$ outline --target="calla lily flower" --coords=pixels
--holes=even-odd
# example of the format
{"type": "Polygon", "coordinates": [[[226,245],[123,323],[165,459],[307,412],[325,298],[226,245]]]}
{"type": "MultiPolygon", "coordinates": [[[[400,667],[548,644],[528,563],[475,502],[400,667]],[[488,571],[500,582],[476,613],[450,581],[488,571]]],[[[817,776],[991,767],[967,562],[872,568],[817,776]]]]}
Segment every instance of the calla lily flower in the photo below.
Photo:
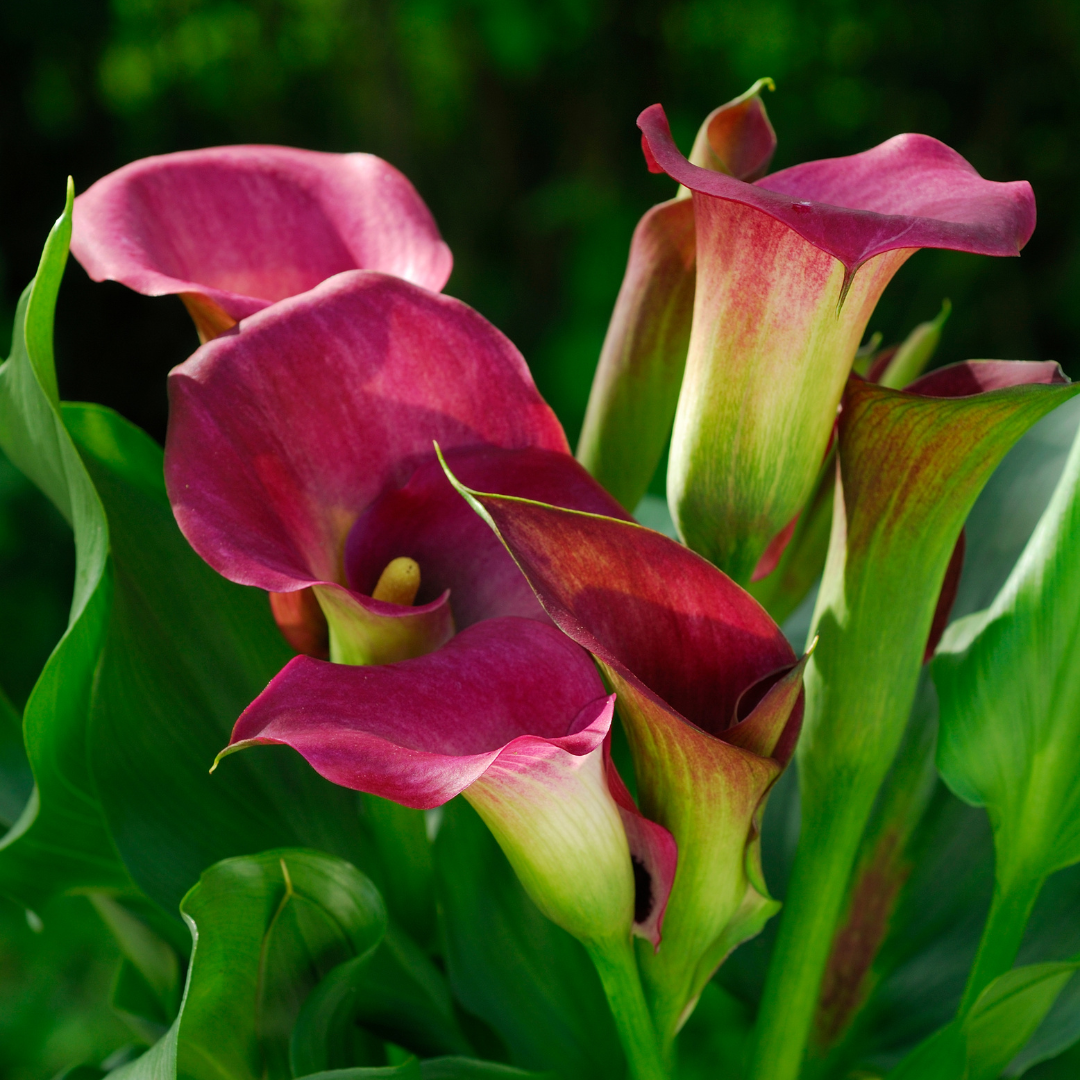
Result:
{"type": "MultiPolygon", "coordinates": [[[[973,361],[939,369],[898,390],[850,377],[838,423],[837,470],[830,545],[811,630],[820,640],[806,673],[806,721],[798,752],[802,830],[760,1015],[752,1077],[791,1080],[798,1074],[829,953],[834,943],[850,877],[870,814],[901,742],[961,528],[976,497],[1008,449],[1033,423],[1080,390],[1066,381],[1056,363],[973,361]]],[[[849,995],[854,998],[870,955],[846,964],[849,995]]],[[[863,926],[860,944],[864,949],[879,927],[863,926]]],[[[889,902],[881,903],[880,918],[888,919],[889,902]]]]}
{"type": "Polygon", "coordinates": [[[750,183],[692,164],[675,147],[662,107],[655,104],[638,117],[649,169],[664,172],[693,192],[697,266],[693,324],[672,436],[667,489],[675,521],[686,542],[741,582],[748,582],[765,549],[808,500],[828,443],[845,382],[867,322],[883,289],[901,264],[921,246],[1003,256],[1017,255],[1036,224],[1034,198],[1027,182],[997,183],[984,180],[959,154],[926,135],[900,135],[862,154],[801,164],[750,183]]]}
{"type": "Polygon", "coordinates": [[[540,910],[585,943],[613,1000],[620,1000],[628,1040],[653,1039],[630,946],[632,929],[657,945],[676,859],[674,840],[632,806],[606,755],[613,705],[588,654],[557,631],[497,538],[451,487],[435,455],[433,439],[468,481],[516,496],[553,500],[582,510],[622,515],[620,508],[569,454],[561,427],[538,393],[516,348],[466,305],[387,275],[354,270],[242,321],[236,331],[204,346],[171,374],[166,479],[177,521],[196,550],[227,578],[280,594],[307,592],[306,616],[326,615],[331,663],[307,655],[293,659],[239,718],[227,753],[261,742],[290,745],[330,781],[417,807],[434,807],[462,792],[484,817],[540,910]]]}
{"type": "Polygon", "coordinates": [[[368,153],[331,154],[274,146],[230,146],[162,155],[136,161],[99,180],[75,200],[71,251],[94,281],[115,280],[145,295],[179,294],[205,342],[268,305],[310,289],[332,275],[351,269],[381,270],[438,292],[448,279],[453,259],[427,208],[409,181],[388,163],[368,153]]]}
{"type": "MultiPolygon", "coordinates": [[[[607,332],[593,384],[577,454],[584,466],[629,510],[633,510],[648,487],[670,433],[686,359],[694,300],[696,246],[693,207],[685,187],[675,197],[651,208],[640,220],[633,236],[625,275],[607,332]]],[[[695,165],[749,181],[765,173],[777,142],[759,93],[771,81],[762,78],[744,94],[710,113],[698,132],[690,159],[695,165]]]]}
{"type": "Polygon", "coordinates": [[[718,965],[737,944],[758,932],[779,905],[769,897],[759,865],[758,824],[766,795],[793,753],[802,717],[802,669],[780,631],[756,601],[699,556],[665,537],[626,521],[466,487],[459,478],[459,488],[507,546],[558,627],[592,653],[617,697],[617,703],[632,749],[642,810],[647,818],[668,828],[678,844],[679,860],[665,918],[663,947],[639,958],[661,1041],[670,1043],[718,965]]]}

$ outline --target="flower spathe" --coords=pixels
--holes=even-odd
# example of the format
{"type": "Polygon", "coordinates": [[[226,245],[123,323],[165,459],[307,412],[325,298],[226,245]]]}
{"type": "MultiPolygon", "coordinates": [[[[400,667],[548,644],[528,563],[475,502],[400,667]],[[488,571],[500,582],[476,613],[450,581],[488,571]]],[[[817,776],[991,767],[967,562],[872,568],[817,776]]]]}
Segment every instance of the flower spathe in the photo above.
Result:
{"type": "Polygon", "coordinates": [[[688,543],[741,581],[748,581],[771,539],[790,522],[809,496],[828,441],[847,375],[867,322],[884,287],[902,263],[919,247],[937,247],[999,256],[1016,255],[1035,227],[1034,197],[1027,182],[997,183],[984,180],[959,154],[926,135],[900,135],[863,154],[796,165],[750,184],[691,164],[675,147],[661,106],[646,108],[638,121],[649,166],[674,178],[693,192],[697,253],[697,280],[692,331],[672,437],[667,486],[675,520],[688,543]]]}
{"type": "Polygon", "coordinates": [[[706,561],[668,538],[624,520],[459,487],[505,543],[558,627],[593,654],[614,691],[631,746],[643,813],[669,830],[678,845],[679,859],[665,920],[664,945],[656,954],[639,958],[661,1040],[672,1039],[717,966],[736,944],[757,932],[778,906],[768,895],[759,866],[757,823],[766,795],[793,752],[801,719],[802,669],[779,629],[752,598],[706,561]]]}
{"type": "Polygon", "coordinates": [[[99,180],[75,200],[72,252],[95,281],[114,280],[147,295],[180,294],[204,340],[217,336],[243,318],[289,296],[304,292],[331,276],[352,268],[387,272],[437,291],[448,279],[453,259],[428,209],[408,179],[381,158],[364,153],[332,154],[274,146],[228,146],[156,156],[133,162],[99,180]]]}
{"type": "MultiPolygon", "coordinates": [[[[625,274],[608,328],[591,392],[577,453],[584,466],[631,511],[646,491],[669,437],[687,353],[694,299],[696,249],[693,206],[684,187],[676,196],[649,209],[641,219],[633,235],[625,274]]],[[[760,80],[743,95],[712,111],[700,127],[690,160],[703,168],[716,170],[750,181],[765,171],[775,149],[776,138],[759,93],[770,80],[760,80]]]]}
{"type": "Polygon", "coordinates": [[[290,744],[329,780],[415,806],[436,806],[462,791],[488,822],[536,903],[555,921],[593,947],[627,941],[632,928],[657,940],[674,862],[673,841],[661,827],[641,819],[630,838],[606,773],[604,742],[611,723],[611,703],[587,654],[555,631],[507,552],[448,483],[433,450],[437,438],[462,473],[483,485],[610,513],[622,512],[568,454],[562,429],[534,387],[523,359],[506,338],[464,304],[387,275],[353,270],[244,320],[234,332],[210,342],[170,376],[171,415],[166,451],[166,481],[178,522],[197,552],[227,577],[280,595],[315,597],[298,603],[286,632],[315,634],[325,615],[333,664],[304,655],[288,664],[238,721],[229,750],[261,741],[290,744]],[[645,866],[669,871],[669,879],[651,881],[654,902],[635,924],[633,856],[645,866]],[[405,566],[409,582],[385,586],[394,566],[405,566]]]}
{"type": "Polygon", "coordinates": [[[634,885],[629,848],[617,806],[606,790],[603,747],[611,725],[613,704],[588,656],[552,627],[535,620],[503,616],[483,621],[461,632],[441,648],[420,658],[374,667],[330,665],[304,656],[294,659],[237,721],[228,751],[259,743],[283,743],[298,751],[324,778],[413,807],[435,807],[463,792],[492,829],[528,889],[549,916],[586,942],[630,930],[634,885]],[[622,928],[609,922],[613,910],[627,916],[622,928]],[[560,895],[552,901],[553,882],[560,895]]]}

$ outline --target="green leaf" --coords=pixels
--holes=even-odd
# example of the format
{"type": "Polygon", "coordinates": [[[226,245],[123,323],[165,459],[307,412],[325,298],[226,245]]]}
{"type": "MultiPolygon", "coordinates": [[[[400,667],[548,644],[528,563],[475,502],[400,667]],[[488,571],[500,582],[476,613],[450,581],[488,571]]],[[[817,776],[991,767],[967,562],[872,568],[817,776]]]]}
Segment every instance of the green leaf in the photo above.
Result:
{"type": "Polygon", "coordinates": [[[1031,1037],[1049,1011],[1058,995],[1080,965],[1080,959],[1016,967],[992,981],[980,995],[966,1015],[943,1027],[913,1051],[889,1075],[888,1080],[995,1080],[1031,1037]]]}
{"type": "Polygon", "coordinates": [[[356,1053],[352,1037],[358,1025],[382,1041],[388,1041],[422,1057],[450,1053],[468,1053],[472,1050],[454,1015],[452,996],[443,976],[423,952],[405,935],[391,926],[377,950],[343,964],[331,971],[308,996],[292,1033],[290,1049],[291,1066],[294,1076],[351,1063],[348,1055],[356,1053]]]}
{"type": "Polygon", "coordinates": [[[372,883],[348,863],[319,852],[296,849],[281,849],[222,861],[207,871],[180,905],[194,942],[181,1013],[166,1035],[141,1058],[111,1074],[117,1080],[276,1080],[289,1079],[288,1037],[304,999],[318,979],[349,956],[362,956],[374,949],[385,931],[387,914],[372,883]]]}
{"type": "Polygon", "coordinates": [[[383,1077],[397,1077],[406,1080],[516,1080],[555,1080],[554,1074],[526,1072],[512,1067],[492,1062],[460,1057],[442,1057],[418,1062],[413,1060],[399,1066],[364,1068],[344,1068],[306,1075],[300,1080],[376,1080],[383,1077]]]}
{"type": "Polygon", "coordinates": [[[432,1058],[419,1063],[421,1080],[513,1080],[540,1079],[555,1080],[555,1074],[529,1072],[506,1065],[493,1062],[461,1057],[432,1058]]]}
{"type": "MultiPolygon", "coordinates": [[[[142,920],[115,899],[101,894],[91,895],[91,901],[119,944],[125,960],[138,974],[142,985],[149,989],[156,1003],[156,1009],[150,1015],[161,1018],[167,1027],[178,1011],[182,991],[180,961],[175,949],[142,920]]],[[[122,973],[125,987],[134,989],[134,980],[131,975],[122,973]]]]}
{"type": "Polygon", "coordinates": [[[401,1065],[377,1067],[358,1067],[330,1070],[305,1076],[300,1080],[382,1080],[382,1078],[399,1078],[399,1080],[422,1080],[423,1075],[418,1064],[414,1059],[401,1065]]]}
{"type": "Polygon", "coordinates": [[[282,846],[315,846],[364,865],[367,857],[356,794],[327,783],[287,748],[267,748],[227,758],[212,776],[209,770],[216,754],[227,743],[234,720],[292,655],[274,625],[264,592],[229,583],[195,555],[175,524],[164,488],[161,449],[142,432],[103,406],[65,404],[64,416],[109,516],[115,594],[92,704],[89,740],[94,777],[116,844],[138,885],[166,911],[172,911],[205,867],[227,857],[282,846]]]}
{"type": "Polygon", "coordinates": [[[968,1080],[995,1080],[1032,1036],[1077,968],[1080,961],[1038,964],[1014,969],[992,982],[979,998],[964,1022],[968,1057],[968,1080]]]}
{"type": "Polygon", "coordinates": [[[990,608],[951,626],[932,666],[941,702],[941,737],[938,759],[943,776],[960,798],[987,808],[994,826],[998,858],[997,876],[1003,890],[1020,880],[1039,878],[1080,860],[1080,659],[1080,442],[1078,438],[1052,500],[1006,584],[990,608]]]}
{"type": "MultiPolygon", "coordinates": [[[[1080,1073],[1080,1044],[1079,1042],[1056,1058],[1042,1062],[1025,1074],[1029,1080],[1074,1080],[1080,1073]]],[[[1007,1075],[1019,1075],[1011,1073],[1007,1075]]]]}
{"type": "Polygon", "coordinates": [[[965,524],[966,550],[963,569],[952,617],[957,619],[989,607],[1008,578],[1051,498],[1062,473],[1080,422],[1080,402],[1079,398],[1066,402],[1036,424],[1018,440],[995,471],[973,507],[965,524]]]}
{"type": "Polygon", "coordinates": [[[114,981],[110,1001],[113,1009],[142,1041],[151,1046],[166,1033],[172,1018],[167,1015],[156,993],[135,965],[125,957],[121,959],[114,981]]]}
{"type": "Polygon", "coordinates": [[[103,1069],[92,1065],[82,1064],[70,1067],[57,1074],[54,1080],[100,1080],[108,1074],[103,1069]]]}
{"type": "Polygon", "coordinates": [[[109,605],[110,583],[106,567],[109,536],[103,508],[59,414],[52,354],[52,319],[70,237],[72,192],[69,182],[67,205],[46,243],[36,278],[23,294],[16,313],[12,354],[0,368],[0,450],[51,499],[75,531],[76,577],[68,628],[46,664],[23,712],[25,745],[36,786],[19,819],[0,843],[0,891],[31,907],[39,907],[52,892],[76,887],[124,890],[131,884],[112,844],[91,779],[86,756],[85,723],[91,684],[100,649],[109,605]]]}
{"type": "Polygon", "coordinates": [[[18,818],[30,797],[33,787],[33,776],[27,759],[23,742],[21,717],[0,687],[0,828],[9,828],[18,818]]]}
{"type": "Polygon", "coordinates": [[[954,1022],[941,1029],[919,1046],[888,1074],[888,1080],[968,1080],[968,1069],[967,1050],[963,1032],[959,1024],[954,1022]]]}
{"type": "Polygon", "coordinates": [[[474,810],[460,798],[448,803],[435,845],[436,877],[450,979],[456,997],[470,1012],[487,1022],[506,1042],[514,1064],[525,1069],[554,1069],[560,1077],[571,1080],[622,1075],[626,1066],[600,981],[582,945],[545,918],[528,898],[501,850],[474,810]]]}

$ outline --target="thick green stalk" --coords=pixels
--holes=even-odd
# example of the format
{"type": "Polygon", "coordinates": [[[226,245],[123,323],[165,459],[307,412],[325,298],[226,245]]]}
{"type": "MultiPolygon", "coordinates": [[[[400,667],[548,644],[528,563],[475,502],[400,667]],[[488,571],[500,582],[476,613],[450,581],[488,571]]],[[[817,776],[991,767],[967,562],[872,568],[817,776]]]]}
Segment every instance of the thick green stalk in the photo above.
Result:
{"type": "Polygon", "coordinates": [[[629,939],[603,943],[586,943],[586,947],[601,979],[628,1063],[630,1080],[667,1080],[671,1072],[669,1065],[662,1059],[653,1021],[646,1002],[634,953],[633,942],[629,939]]]}
{"type": "MultiPolygon", "coordinates": [[[[753,1080],[795,1080],[799,1073],[845,894],[876,795],[897,752],[909,716],[939,594],[964,518],[993,468],[1019,435],[1075,389],[1060,384],[1056,368],[998,364],[945,368],[924,396],[893,391],[857,380],[849,382],[839,423],[838,474],[829,551],[811,632],[820,638],[806,675],[806,715],[798,750],[803,826],[799,850],[760,1011],[750,1075],[753,1080]],[[986,394],[973,393],[982,380],[1004,386],[986,394]]],[[[988,952],[987,965],[1001,962],[988,952]]]]}
{"type": "Polygon", "coordinates": [[[847,893],[847,887],[881,776],[861,778],[858,788],[850,788],[803,820],[801,835],[759,1015],[750,1075],[755,1080],[793,1080],[799,1075],[805,1048],[816,1011],[821,983],[847,893]]]}
{"type": "Polygon", "coordinates": [[[983,932],[975,962],[970,972],[960,1008],[960,1016],[966,1014],[982,992],[994,979],[1010,970],[1014,964],[1028,920],[1045,879],[1025,877],[1004,888],[996,883],[991,907],[983,932]]]}

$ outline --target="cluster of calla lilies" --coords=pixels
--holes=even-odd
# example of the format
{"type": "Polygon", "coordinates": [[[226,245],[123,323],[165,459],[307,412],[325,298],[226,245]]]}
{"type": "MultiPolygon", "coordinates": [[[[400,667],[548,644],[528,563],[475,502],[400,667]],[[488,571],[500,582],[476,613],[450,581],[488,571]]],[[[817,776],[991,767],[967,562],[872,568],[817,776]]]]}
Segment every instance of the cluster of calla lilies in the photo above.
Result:
{"type": "MultiPolygon", "coordinates": [[[[583,944],[600,977],[633,1080],[671,1077],[677,1036],[722,962],[782,910],[763,876],[759,837],[767,796],[795,757],[803,824],[744,1074],[750,1080],[795,1080],[821,1023],[822,986],[848,1011],[828,1024],[841,1031],[858,1009],[888,909],[838,962],[860,885],[882,871],[867,840],[902,748],[923,664],[935,655],[970,686],[942,693],[942,770],[954,791],[991,809],[1000,867],[991,916],[956,1019],[895,1066],[896,1077],[995,1077],[1022,1045],[999,1047],[989,1066],[970,1019],[1013,968],[1024,923],[1047,875],[1074,860],[1077,786],[1053,761],[1077,723],[1064,681],[1045,674],[1067,655],[1079,614],[1065,608],[1042,635],[1010,623],[998,637],[1019,659],[977,651],[993,618],[942,640],[963,562],[964,519],[998,462],[1028,428],[1075,392],[1054,362],[969,361],[923,374],[947,311],[895,349],[859,348],[878,299],[900,266],[920,247],[1015,257],[1035,229],[1031,186],[984,180],[959,154],[926,135],[900,135],[865,153],[767,172],[777,142],[761,98],[767,79],[705,119],[688,159],[677,149],[659,104],[639,116],[645,163],[680,186],[640,220],[603,349],[576,458],[516,347],[476,311],[443,293],[452,255],[410,181],[378,157],[253,146],[190,151],[135,161],[73,199],[70,251],[95,281],[114,280],[148,296],[179,295],[203,345],[171,374],[164,476],[175,521],[198,556],[229,581],[261,590],[294,656],[244,709],[218,759],[268,743],[290,747],[330,783],[429,812],[461,794],[486,823],[537,909],[583,944]],[[666,493],[679,541],[638,524],[633,516],[669,444],[666,493]],[[1010,712],[970,665],[1009,682],[1008,665],[1041,671],[1046,687],[1010,712]],[[997,708],[1014,734],[1000,769],[967,753],[997,708]],[[808,652],[799,658],[779,627],[820,578],[808,652]],[[630,747],[621,777],[612,752],[614,724],[630,747]],[[1037,636],[1041,659],[1016,643],[1037,636]]],[[[1040,530],[1067,543],[1070,472],[1040,530]]],[[[1010,585],[1015,596],[1044,584],[1042,562],[1010,585]]],[[[1043,1014],[1055,999],[1041,981],[1043,1014]]]]}

